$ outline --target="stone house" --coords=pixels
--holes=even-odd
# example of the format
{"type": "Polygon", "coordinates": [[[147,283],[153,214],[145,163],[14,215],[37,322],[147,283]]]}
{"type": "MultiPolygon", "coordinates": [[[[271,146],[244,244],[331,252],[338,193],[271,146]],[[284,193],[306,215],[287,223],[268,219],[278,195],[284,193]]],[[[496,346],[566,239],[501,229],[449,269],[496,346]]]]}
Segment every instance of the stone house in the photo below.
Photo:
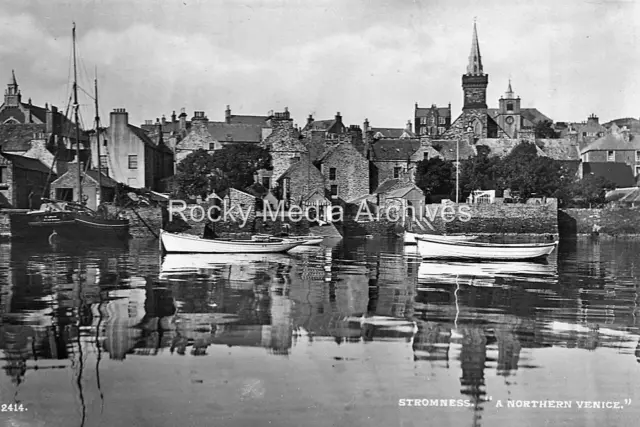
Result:
{"type": "Polygon", "coordinates": [[[640,138],[632,136],[626,128],[618,133],[612,133],[602,136],[585,147],[580,151],[583,164],[590,163],[622,163],[627,165],[632,169],[633,176],[638,177],[640,174],[640,138]]]}
{"type": "Polygon", "coordinates": [[[275,196],[270,189],[264,186],[260,182],[256,182],[248,187],[244,189],[245,192],[254,196],[257,200],[256,207],[257,211],[260,211],[267,205],[273,209],[277,206],[278,200],[275,196]]]}
{"type": "Polygon", "coordinates": [[[98,142],[94,134],[91,139],[92,164],[97,165],[99,160],[102,169],[106,174],[117,182],[121,183],[133,188],[146,188],[154,190],[161,190],[161,180],[174,175],[174,155],[170,148],[165,145],[161,134],[152,140],[150,136],[142,129],[128,123],[128,114],[124,108],[118,108],[111,112],[109,126],[100,133],[100,159],[98,159],[97,148],[98,142]]]}
{"type": "Polygon", "coordinates": [[[270,178],[268,182],[262,182],[267,187],[271,187],[278,182],[281,175],[287,171],[291,165],[299,161],[303,157],[309,157],[309,151],[302,141],[298,130],[293,127],[293,122],[286,111],[284,115],[280,116],[272,122],[272,132],[263,140],[263,146],[268,149],[271,154],[272,162],[272,170],[270,174],[265,174],[264,171],[259,172],[262,178],[270,178]]]}
{"type": "Polygon", "coordinates": [[[339,136],[347,133],[347,128],[343,123],[341,114],[338,111],[333,119],[323,120],[315,120],[312,115],[309,115],[305,127],[301,130],[304,135],[313,132],[318,132],[323,134],[324,139],[330,140],[339,138],[339,136]]]}
{"type": "MultiPolygon", "coordinates": [[[[51,165],[53,155],[57,153],[57,163],[62,164],[75,158],[76,126],[58,110],[55,106],[46,104],[42,107],[32,104],[31,99],[26,103],[22,103],[22,96],[14,73],[12,77],[5,92],[4,101],[0,108],[0,149],[5,152],[22,155],[31,150],[29,157],[40,158],[47,166],[51,165]],[[50,156],[39,149],[42,144],[50,156]],[[37,155],[34,151],[40,151],[37,155]]],[[[86,132],[80,131],[81,151],[81,160],[85,162],[88,155],[86,148],[88,137],[86,132]]]]}
{"type": "Polygon", "coordinates": [[[347,142],[341,142],[328,149],[319,161],[320,166],[320,170],[324,178],[325,188],[328,192],[331,199],[335,202],[347,203],[370,193],[369,168],[369,161],[356,149],[354,145],[347,142]]]}
{"type": "Polygon", "coordinates": [[[51,183],[56,177],[55,173],[48,167],[39,160],[2,152],[0,152],[0,207],[8,208],[27,209],[38,209],[41,203],[41,197],[46,197],[49,193],[49,187],[51,183]]]}
{"type": "Polygon", "coordinates": [[[281,199],[292,204],[302,206],[303,202],[309,198],[313,192],[318,192],[324,195],[325,189],[325,178],[318,168],[312,164],[308,155],[303,155],[283,173],[279,175],[276,185],[281,189],[281,199]]]}
{"type": "Polygon", "coordinates": [[[387,179],[373,192],[371,201],[375,203],[379,208],[390,209],[400,209],[404,206],[416,208],[416,215],[425,203],[425,196],[423,191],[412,182],[406,180],[407,179],[387,179]]]}
{"type": "Polygon", "coordinates": [[[419,107],[418,103],[416,103],[414,112],[415,124],[414,133],[417,135],[428,135],[435,138],[443,134],[448,130],[452,123],[451,104],[449,103],[447,107],[439,107],[435,104],[432,104],[431,107],[419,107]]]}
{"type": "Polygon", "coordinates": [[[256,197],[246,192],[233,188],[229,188],[223,198],[223,203],[227,205],[227,209],[234,209],[233,215],[240,221],[240,216],[238,213],[238,209],[244,213],[248,213],[248,223],[251,223],[255,217],[256,211],[256,197]]]}
{"type": "Polygon", "coordinates": [[[414,182],[418,162],[432,158],[442,158],[443,156],[433,147],[425,141],[421,143],[420,140],[381,139],[376,141],[372,144],[370,153],[371,167],[371,180],[370,191],[374,190],[383,182],[389,179],[395,179],[404,178],[412,182],[414,182]]]}
{"type": "MultiPolygon", "coordinates": [[[[81,175],[82,189],[83,199],[86,199],[86,206],[91,209],[96,210],[101,203],[108,203],[114,200],[117,184],[113,179],[103,173],[101,178],[97,170],[86,170],[81,175]],[[100,184],[102,189],[102,201],[100,198],[100,184]]],[[[50,198],[63,201],[77,201],[77,192],[78,186],[77,171],[78,163],[69,163],[67,171],[51,183],[50,198]]]]}

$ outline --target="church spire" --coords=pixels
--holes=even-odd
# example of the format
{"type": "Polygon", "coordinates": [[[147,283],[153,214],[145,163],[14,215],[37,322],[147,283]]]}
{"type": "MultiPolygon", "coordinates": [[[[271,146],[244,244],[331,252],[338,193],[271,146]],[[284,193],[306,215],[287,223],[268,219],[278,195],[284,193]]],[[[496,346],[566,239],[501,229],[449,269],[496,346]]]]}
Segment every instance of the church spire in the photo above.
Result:
{"type": "Polygon", "coordinates": [[[471,51],[469,57],[469,62],[467,68],[467,75],[483,75],[483,69],[480,52],[477,32],[477,28],[475,20],[474,21],[473,33],[472,40],[471,51]]]}
{"type": "Polygon", "coordinates": [[[18,86],[17,81],[15,76],[15,72],[12,68],[12,79],[10,83],[12,86],[16,87],[18,86]]]}
{"type": "Polygon", "coordinates": [[[511,83],[511,79],[509,79],[509,82],[507,90],[505,94],[505,98],[508,99],[513,99],[514,97],[514,92],[513,92],[511,83]]]}

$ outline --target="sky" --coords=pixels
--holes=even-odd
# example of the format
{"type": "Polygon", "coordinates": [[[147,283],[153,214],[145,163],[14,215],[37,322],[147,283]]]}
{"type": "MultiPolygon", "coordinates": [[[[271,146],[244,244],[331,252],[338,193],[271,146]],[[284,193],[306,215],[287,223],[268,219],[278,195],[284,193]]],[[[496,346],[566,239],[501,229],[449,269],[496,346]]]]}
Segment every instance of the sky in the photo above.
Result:
{"type": "Polygon", "coordinates": [[[476,18],[484,71],[489,75],[488,104],[495,109],[511,78],[514,91],[521,97],[522,107],[534,107],[555,121],[583,121],[594,112],[603,122],[620,117],[640,117],[640,5],[633,0],[538,0],[534,1],[408,0],[125,0],[34,0],[27,2],[0,1],[0,83],[9,82],[13,68],[24,99],[37,105],[54,104],[63,110],[68,103],[71,86],[71,28],[76,22],[79,84],[85,120],[91,123],[93,82],[98,76],[100,113],[104,124],[113,108],[126,108],[132,125],[185,109],[190,118],[194,111],[204,111],[210,120],[223,121],[226,105],[230,105],[233,114],[266,115],[269,110],[282,111],[287,106],[296,123],[303,126],[309,113],[317,119],[330,119],[339,111],[345,124],[362,124],[367,117],[373,127],[403,127],[414,116],[414,106],[451,105],[454,118],[460,113],[462,102],[461,75],[465,72],[471,45],[473,23],[476,18]]]}

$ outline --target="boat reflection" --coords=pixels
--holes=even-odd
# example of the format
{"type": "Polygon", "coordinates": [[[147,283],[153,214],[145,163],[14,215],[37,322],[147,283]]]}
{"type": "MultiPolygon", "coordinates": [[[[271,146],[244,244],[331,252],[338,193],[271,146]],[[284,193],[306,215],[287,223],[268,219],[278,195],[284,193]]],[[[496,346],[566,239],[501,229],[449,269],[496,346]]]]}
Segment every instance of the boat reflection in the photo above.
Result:
{"type": "Polygon", "coordinates": [[[543,262],[452,262],[424,261],[420,264],[418,271],[418,284],[432,283],[465,284],[472,286],[495,286],[510,285],[520,281],[531,283],[531,282],[554,283],[558,281],[557,265],[543,262]]]}

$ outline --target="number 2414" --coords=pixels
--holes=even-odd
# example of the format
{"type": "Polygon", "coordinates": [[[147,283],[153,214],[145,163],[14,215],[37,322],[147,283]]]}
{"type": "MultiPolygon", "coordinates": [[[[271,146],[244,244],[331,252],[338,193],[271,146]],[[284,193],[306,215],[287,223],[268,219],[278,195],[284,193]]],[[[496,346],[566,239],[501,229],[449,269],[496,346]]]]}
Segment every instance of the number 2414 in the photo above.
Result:
{"type": "Polygon", "coordinates": [[[25,410],[22,404],[1,404],[0,407],[0,412],[16,412],[21,411],[19,412],[25,411],[25,410]]]}

